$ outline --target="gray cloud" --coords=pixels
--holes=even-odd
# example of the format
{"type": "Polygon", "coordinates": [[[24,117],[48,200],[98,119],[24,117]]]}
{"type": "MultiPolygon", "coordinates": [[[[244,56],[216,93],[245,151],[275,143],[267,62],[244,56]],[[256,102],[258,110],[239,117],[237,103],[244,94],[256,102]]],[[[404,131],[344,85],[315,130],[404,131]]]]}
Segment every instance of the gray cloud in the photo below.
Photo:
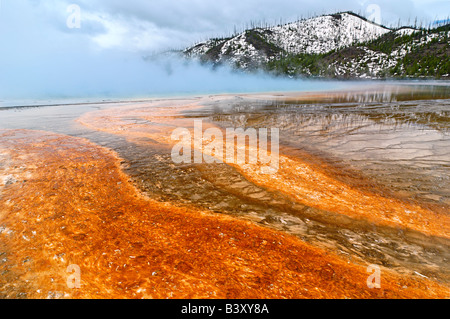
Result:
{"type": "Polygon", "coordinates": [[[173,59],[146,61],[141,57],[163,50],[185,47],[198,40],[232,32],[234,26],[243,27],[252,21],[265,21],[271,24],[278,22],[281,17],[287,22],[302,17],[347,10],[364,13],[368,5],[374,3],[379,5],[382,12],[382,18],[388,22],[396,23],[399,18],[405,21],[418,15],[422,19],[445,18],[449,7],[448,0],[433,0],[433,6],[426,6],[426,0],[344,0],[340,2],[321,0],[167,0],[0,0],[0,97],[75,96],[119,94],[126,95],[143,95],[174,92],[195,92],[292,89],[300,89],[306,82],[281,81],[259,76],[239,75],[225,69],[214,72],[195,64],[188,65],[173,59]],[[68,17],[67,6],[72,3],[78,4],[81,9],[81,29],[69,29],[65,23],[68,17]]]}
{"type": "Polygon", "coordinates": [[[127,50],[144,51],[153,51],[185,47],[197,41],[206,39],[212,36],[227,35],[236,28],[241,29],[253,22],[279,23],[280,19],[284,21],[293,21],[297,18],[349,10],[365,14],[369,5],[375,4],[380,6],[382,22],[386,24],[396,24],[399,19],[404,23],[412,21],[417,15],[420,21],[428,22],[438,18],[444,18],[450,8],[448,0],[432,0],[432,6],[428,0],[344,0],[339,2],[327,0],[172,0],[17,0],[2,0],[4,18],[13,17],[17,20],[29,15],[23,23],[23,27],[45,30],[46,28],[76,36],[86,35],[88,39],[100,47],[114,47],[127,50]],[[78,30],[69,30],[66,25],[67,6],[72,3],[79,5],[82,11],[82,28],[78,30]]]}
{"type": "Polygon", "coordinates": [[[368,6],[372,4],[380,5],[383,22],[387,24],[396,23],[399,19],[405,22],[410,18],[417,16],[423,20],[433,19],[435,14],[443,14],[437,6],[446,6],[449,10],[449,3],[445,0],[434,0],[433,6],[426,0],[344,0],[340,1],[320,0],[219,0],[212,1],[208,0],[134,0],[130,1],[112,0],[108,1],[96,0],[83,0],[79,2],[89,10],[103,12],[117,19],[124,18],[132,23],[138,21],[150,22],[163,32],[170,30],[175,30],[185,34],[187,39],[191,39],[195,36],[201,35],[208,36],[232,31],[234,26],[242,27],[253,21],[265,21],[271,24],[278,22],[281,18],[285,21],[293,21],[302,16],[310,16],[349,10],[365,14],[368,6]]]}

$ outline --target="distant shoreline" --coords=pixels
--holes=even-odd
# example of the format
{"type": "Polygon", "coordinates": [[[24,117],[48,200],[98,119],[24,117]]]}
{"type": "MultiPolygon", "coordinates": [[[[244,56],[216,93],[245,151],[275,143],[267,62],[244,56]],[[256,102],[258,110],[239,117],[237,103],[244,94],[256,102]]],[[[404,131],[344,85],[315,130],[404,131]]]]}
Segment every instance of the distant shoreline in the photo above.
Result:
{"type": "Polygon", "coordinates": [[[231,92],[201,92],[185,93],[159,94],[140,97],[105,98],[99,97],[88,98],[72,97],[65,98],[33,99],[0,99],[0,111],[5,110],[28,108],[63,106],[94,105],[102,105],[126,103],[139,103],[152,101],[162,99],[166,100],[175,99],[201,97],[213,95],[242,95],[275,94],[283,93],[289,95],[293,93],[305,93],[312,92],[316,93],[321,92],[326,93],[332,91],[349,91],[362,84],[365,86],[390,85],[410,85],[414,86],[418,85],[423,86],[450,86],[450,80],[425,80],[419,79],[415,80],[409,79],[387,80],[354,79],[344,80],[322,79],[307,80],[318,82],[333,82],[337,84],[337,87],[333,89],[327,87],[323,88],[308,88],[308,90],[272,90],[240,92],[239,91],[231,92]]]}

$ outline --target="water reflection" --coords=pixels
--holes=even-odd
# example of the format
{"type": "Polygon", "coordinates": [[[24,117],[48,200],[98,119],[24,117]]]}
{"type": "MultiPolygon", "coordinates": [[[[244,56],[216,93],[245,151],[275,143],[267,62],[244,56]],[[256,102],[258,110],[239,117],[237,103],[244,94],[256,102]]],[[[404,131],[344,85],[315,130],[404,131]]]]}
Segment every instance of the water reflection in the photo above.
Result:
{"type": "Polygon", "coordinates": [[[449,132],[450,96],[447,86],[422,88],[386,87],[369,91],[303,95],[287,94],[247,95],[192,99],[189,103],[201,103],[204,107],[188,108],[182,111],[182,116],[171,111],[180,109],[187,101],[162,101],[116,105],[117,114],[110,118],[118,120],[120,125],[106,121],[101,122],[103,133],[74,123],[82,113],[100,109],[106,110],[99,117],[111,115],[108,105],[71,108],[56,107],[44,112],[24,110],[16,114],[11,110],[3,112],[8,116],[0,119],[1,127],[39,129],[88,138],[98,144],[116,150],[124,160],[124,169],[138,187],[151,198],[180,205],[191,205],[218,213],[231,215],[295,235],[307,242],[352,258],[357,258],[409,273],[416,271],[429,277],[448,283],[450,279],[448,264],[450,257],[450,244],[447,238],[428,236],[417,231],[377,225],[325,210],[312,207],[283,194],[252,182],[236,169],[225,164],[175,165],[170,156],[170,148],[162,142],[171,135],[158,137],[161,128],[167,129],[165,119],[173,125],[192,123],[194,119],[203,119],[207,124],[228,127],[280,128],[283,153],[327,169],[326,174],[359,190],[377,192],[428,205],[434,210],[446,214],[450,203],[449,159],[450,145],[449,132]],[[156,109],[161,109],[159,122],[147,115],[156,109]]]}
{"type": "MultiPolygon", "coordinates": [[[[358,171],[374,183],[378,184],[404,198],[415,199],[441,205],[450,205],[450,140],[449,136],[450,120],[450,100],[424,100],[402,101],[399,97],[389,93],[377,93],[373,95],[365,93],[360,96],[363,101],[377,101],[372,103],[342,103],[343,99],[360,100],[359,95],[336,95],[337,103],[316,103],[312,104],[296,101],[263,101],[259,100],[239,101],[234,104],[216,104],[195,113],[187,113],[186,116],[207,116],[212,122],[224,127],[250,127],[259,128],[276,127],[280,129],[282,144],[290,148],[287,152],[295,155],[297,150],[302,150],[326,159],[332,165],[358,171]],[[381,102],[376,99],[394,101],[396,102],[381,102]]],[[[427,94],[418,96],[407,94],[411,98],[429,97],[427,94]]],[[[331,100],[334,95],[330,95],[326,100],[331,100]]]]}
{"type": "MultiPolygon", "coordinates": [[[[357,189],[373,193],[378,192],[388,197],[394,195],[408,201],[430,204],[431,209],[446,214],[448,210],[449,187],[448,174],[448,122],[449,100],[420,100],[421,95],[410,94],[396,102],[356,103],[333,103],[333,93],[325,97],[326,103],[311,102],[310,96],[301,101],[275,97],[268,98],[249,96],[228,97],[214,100],[202,100],[203,108],[189,108],[182,111],[184,123],[189,123],[201,118],[206,123],[227,127],[280,128],[284,154],[288,154],[318,166],[323,161],[329,175],[357,189]],[[419,98],[410,102],[409,98],[419,98]]],[[[440,280],[449,281],[450,273],[446,265],[450,256],[449,243],[447,239],[429,237],[414,231],[378,226],[308,206],[285,195],[257,185],[228,165],[173,165],[169,152],[157,151],[142,139],[133,138],[135,146],[119,153],[128,160],[129,165],[126,171],[149,196],[165,201],[197,205],[215,212],[229,214],[290,233],[318,246],[404,271],[414,270],[440,280]]],[[[119,120],[129,119],[152,110],[138,109],[129,111],[128,116],[118,116],[119,120]]],[[[151,132],[150,128],[128,128],[128,136],[143,133],[142,129],[151,132]]],[[[114,133],[114,123],[105,122],[104,127],[114,133]]],[[[179,117],[166,112],[167,118],[178,121],[179,117]]]]}

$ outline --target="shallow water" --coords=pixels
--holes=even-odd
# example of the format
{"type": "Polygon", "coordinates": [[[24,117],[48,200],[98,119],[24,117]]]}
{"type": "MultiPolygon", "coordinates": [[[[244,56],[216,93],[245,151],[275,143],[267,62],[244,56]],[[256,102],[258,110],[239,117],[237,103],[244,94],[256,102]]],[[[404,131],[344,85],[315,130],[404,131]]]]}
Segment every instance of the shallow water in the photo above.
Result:
{"type": "MultiPolygon", "coordinates": [[[[274,94],[266,96],[231,96],[221,99],[202,100],[203,107],[181,112],[185,120],[202,119],[207,123],[223,127],[280,128],[282,152],[314,164],[322,163],[330,176],[356,188],[416,203],[446,215],[450,204],[450,91],[448,86],[441,86],[389,87],[377,88],[363,92],[333,92],[328,95],[287,97],[274,94]]],[[[349,258],[353,257],[408,273],[416,272],[444,282],[450,283],[450,270],[447,264],[450,258],[449,239],[429,236],[416,231],[372,224],[309,206],[281,193],[251,182],[236,169],[226,164],[172,164],[169,147],[141,139],[130,140],[124,136],[95,131],[74,121],[85,112],[130,106],[129,102],[110,104],[88,104],[0,110],[0,129],[22,128],[49,131],[87,138],[98,144],[116,150],[124,160],[124,169],[139,188],[152,198],[182,205],[193,205],[222,214],[228,214],[292,234],[314,245],[331,250],[349,258]]],[[[131,117],[127,120],[134,125],[152,126],[154,123],[131,117]]],[[[161,107],[176,104],[174,100],[165,102],[161,107]]],[[[150,102],[133,102],[132,105],[144,105],[150,102]]]]}
{"type": "Polygon", "coordinates": [[[262,105],[249,111],[241,111],[241,104],[232,110],[221,111],[217,108],[206,110],[204,115],[215,124],[225,127],[279,128],[281,132],[281,143],[290,149],[284,148],[285,153],[300,156],[302,151],[318,156],[334,167],[340,168],[340,179],[349,180],[361,187],[369,182],[369,188],[377,184],[402,198],[416,200],[446,207],[450,204],[450,100],[435,100],[359,103],[302,104],[282,103],[262,105]],[[351,177],[357,171],[364,179],[351,177]],[[351,171],[344,175],[344,170],[351,171]]]}

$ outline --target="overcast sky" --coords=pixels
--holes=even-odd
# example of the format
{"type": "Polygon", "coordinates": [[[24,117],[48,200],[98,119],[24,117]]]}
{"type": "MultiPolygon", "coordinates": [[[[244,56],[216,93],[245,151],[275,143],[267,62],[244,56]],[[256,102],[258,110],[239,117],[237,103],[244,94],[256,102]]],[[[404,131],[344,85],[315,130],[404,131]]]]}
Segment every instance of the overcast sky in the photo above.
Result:
{"type": "MultiPolygon", "coordinates": [[[[42,78],[62,82],[63,70],[69,77],[84,76],[93,71],[107,72],[113,63],[117,65],[151,53],[172,49],[179,49],[213,36],[226,35],[233,31],[235,25],[239,29],[254,21],[264,21],[270,24],[274,24],[280,21],[293,21],[301,17],[351,10],[367,16],[371,14],[370,8],[378,6],[383,24],[396,24],[400,18],[404,23],[411,21],[417,16],[419,21],[429,22],[446,18],[450,13],[450,0],[444,0],[293,0],[115,0],[0,0],[0,90],[13,86],[17,90],[20,83],[23,87],[28,83],[37,87],[42,78]],[[73,18],[74,11],[68,11],[70,4],[76,4],[80,9],[80,28],[69,28],[67,22],[73,18]]],[[[135,70],[139,70],[140,66],[134,65],[135,70]]]]}
{"type": "Polygon", "coordinates": [[[226,34],[233,31],[234,27],[241,28],[253,21],[265,21],[269,23],[277,23],[281,18],[285,21],[292,21],[300,17],[351,10],[369,16],[374,4],[379,7],[382,22],[386,24],[396,24],[400,18],[406,24],[409,18],[413,22],[415,17],[426,22],[447,18],[450,13],[450,0],[444,0],[319,0],[126,0],[1,0],[0,21],[2,44],[8,41],[36,41],[36,35],[51,37],[53,41],[64,41],[67,35],[71,35],[71,41],[85,40],[84,45],[91,44],[99,48],[117,48],[130,50],[153,51],[185,47],[194,42],[213,36],[226,34]],[[71,13],[66,10],[71,3],[80,6],[81,29],[69,29],[66,23],[71,13]]]}

